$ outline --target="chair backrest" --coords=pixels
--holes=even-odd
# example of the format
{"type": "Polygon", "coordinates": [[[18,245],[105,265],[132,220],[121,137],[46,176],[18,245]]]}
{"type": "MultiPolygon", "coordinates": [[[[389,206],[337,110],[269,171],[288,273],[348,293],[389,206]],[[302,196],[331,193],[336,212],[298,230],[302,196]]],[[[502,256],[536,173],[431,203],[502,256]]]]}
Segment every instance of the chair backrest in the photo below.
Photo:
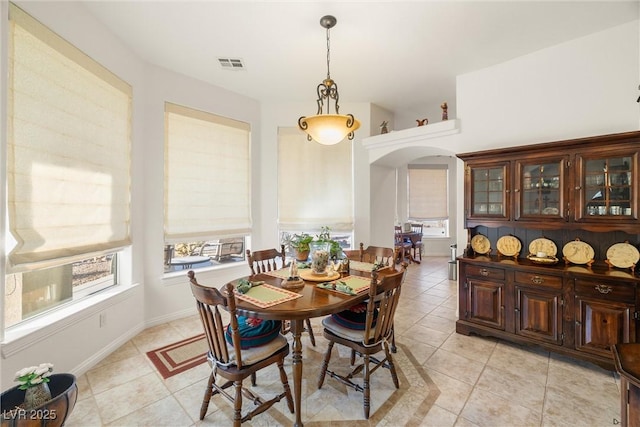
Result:
{"type": "Polygon", "coordinates": [[[235,364],[240,370],[242,366],[241,342],[236,314],[236,304],[234,294],[234,287],[232,283],[228,283],[225,288],[225,296],[218,289],[198,284],[193,271],[188,271],[192,293],[196,300],[198,312],[202,322],[211,355],[216,363],[222,365],[235,364]],[[229,322],[233,344],[234,352],[230,354],[225,337],[226,325],[221,310],[229,314],[229,322]]]}
{"type": "Polygon", "coordinates": [[[359,248],[360,249],[348,250],[342,250],[345,255],[349,260],[358,261],[362,261],[364,248],[363,250],[363,243],[360,243],[359,248]]]}
{"type": "Polygon", "coordinates": [[[286,259],[284,245],[281,245],[281,250],[272,249],[262,250],[251,252],[248,248],[246,252],[247,259],[252,275],[263,273],[269,271],[278,270],[278,269],[286,266],[286,259]]]}
{"type": "Polygon", "coordinates": [[[394,252],[392,248],[381,247],[377,246],[368,246],[366,249],[362,249],[362,242],[361,245],[362,254],[361,261],[366,262],[375,263],[387,266],[391,266],[395,265],[394,252]]]}
{"type": "Polygon", "coordinates": [[[393,327],[394,317],[400,297],[401,286],[404,280],[407,264],[403,262],[400,271],[380,276],[377,270],[372,271],[372,278],[369,290],[369,298],[367,304],[364,338],[363,345],[377,345],[385,339],[391,339],[393,332],[393,327]],[[374,318],[374,312],[377,308],[378,314],[374,318]],[[373,323],[375,318],[375,326],[373,323]]]}
{"type": "Polygon", "coordinates": [[[413,223],[411,224],[412,232],[417,233],[421,234],[420,235],[419,239],[423,238],[422,237],[423,229],[423,224],[421,223],[413,223]]]}

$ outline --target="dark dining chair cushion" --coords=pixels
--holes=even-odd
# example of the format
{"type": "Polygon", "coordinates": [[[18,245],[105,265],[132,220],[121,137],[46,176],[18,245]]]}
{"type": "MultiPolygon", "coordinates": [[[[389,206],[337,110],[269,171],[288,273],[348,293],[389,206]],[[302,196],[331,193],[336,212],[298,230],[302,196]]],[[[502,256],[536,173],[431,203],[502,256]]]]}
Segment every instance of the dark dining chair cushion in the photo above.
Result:
{"type": "MultiPolygon", "coordinates": [[[[266,320],[255,318],[250,318],[242,316],[238,316],[238,327],[241,339],[241,348],[246,349],[263,345],[268,343],[275,339],[279,335],[281,328],[281,321],[270,320],[266,320]]],[[[226,329],[225,336],[228,343],[232,345],[232,337],[229,324],[226,329]]]]}
{"type": "MultiPolygon", "coordinates": [[[[331,316],[336,323],[346,328],[357,330],[365,330],[366,311],[367,303],[360,303],[344,311],[332,314],[331,316]]],[[[379,311],[375,308],[374,313],[374,320],[372,326],[375,326],[375,322],[379,311]]]]}

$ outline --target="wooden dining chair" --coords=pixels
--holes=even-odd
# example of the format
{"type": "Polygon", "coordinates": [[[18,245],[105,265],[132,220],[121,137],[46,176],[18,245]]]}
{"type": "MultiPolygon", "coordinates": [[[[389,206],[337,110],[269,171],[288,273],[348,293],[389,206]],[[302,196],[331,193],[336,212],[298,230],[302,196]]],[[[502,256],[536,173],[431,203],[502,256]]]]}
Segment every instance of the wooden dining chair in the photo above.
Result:
{"type": "Polygon", "coordinates": [[[421,262],[421,257],[423,249],[423,244],[422,240],[423,232],[423,224],[419,223],[411,223],[412,233],[417,233],[418,237],[414,239],[412,237],[412,243],[413,259],[419,259],[421,262]]]}
{"type": "MultiPolygon", "coordinates": [[[[287,266],[286,262],[286,258],[284,245],[282,245],[280,251],[273,249],[260,250],[252,252],[248,248],[246,251],[247,259],[252,275],[274,271],[287,266]]],[[[305,319],[305,331],[307,331],[312,346],[316,346],[315,338],[311,324],[310,319],[305,319]]],[[[291,331],[291,325],[290,321],[282,321],[282,329],[281,333],[285,335],[291,331]]]]}
{"type": "Polygon", "coordinates": [[[285,397],[289,410],[294,413],[293,399],[284,366],[284,359],[289,353],[289,345],[287,339],[277,329],[270,341],[264,343],[263,334],[253,336],[260,336],[261,344],[248,342],[241,334],[236,308],[233,283],[228,283],[223,294],[215,288],[199,285],[192,270],[188,274],[192,293],[197,302],[197,307],[204,329],[208,345],[207,360],[212,369],[205,392],[199,415],[200,420],[204,419],[211,399],[218,394],[226,398],[233,403],[234,411],[233,427],[238,427],[244,422],[263,412],[285,397]],[[255,385],[256,372],[273,364],[277,365],[284,391],[271,399],[265,400],[244,386],[243,382],[247,377],[251,377],[252,384],[255,385]],[[242,414],[242,403],[243,395],[252,401],[256,407],[242,414]],[[221,384],[216,383],[217,375],[227,381],[221,384]],[[229,325],[223,320],[225,312],[229,315],[229,325]],[[231,386],[235,387],[233,394],[225,390],[231,386]]]}
{"type": "Polygon", "coordinates": [[[284,267],[286,267],[286,258],[284,245],[281,245],[280,251],[273,249],[260,250],[252,252],[248,248],[246,251],[246,256],[252,275],[274,271],[284,267]]]}
{"type": "Polygon", "coordinates": [[[401,262],[405,259],[410,259],[410,252],[412,248],[411,242],[407,242],[404,238],[402,228],[401,226],[395,226],[394,229],[395,234],[394,237],[394,252],[395,258],[397,262],[401,262]]]}
{"type": "Polygon", "coordinates": [[[328,346],[318,378],[318,388],[322,387],[326,375],[338,380],[343,384],[355,390],[363,393],[364,416],[368,419],[370,411],[370,375],[380,367],[389,369],[395,387],[399,389],[399,382],[392,356],[389,343],[392,338],[394,318],[406,269],[406,263],[402,264],[400,271],[379,277],[378,270],[373,270],[365,315],[360,325],[353,316],[348,323],[333,315],[323,319],[322,323],[324,327],[323,334],[328,341],[328,346]],[[356,366],[347,374],[340,374],[328,369],[333,347],[336,343],[352,349],[352,353],[362,357],[362,363],[356,366]],[[363,385],[358,384],[351,379],[363,371],[363,385]],[[380,360],[373,355],[383,350],[385,356],[380,360]],[[375,366],[370,368],[372,362],[375,366]]]}
{"type": "Polygon", "coordinates": [[[361,259],[363,262],[367,262],[384,266],[389,267],[393,267],[395,264],[395,251],[391,248],[377,246],[373,246],[369,245],[366,249],[363,248],[363,244],[361,242],[360,246],[362,255],[361,259]]]}

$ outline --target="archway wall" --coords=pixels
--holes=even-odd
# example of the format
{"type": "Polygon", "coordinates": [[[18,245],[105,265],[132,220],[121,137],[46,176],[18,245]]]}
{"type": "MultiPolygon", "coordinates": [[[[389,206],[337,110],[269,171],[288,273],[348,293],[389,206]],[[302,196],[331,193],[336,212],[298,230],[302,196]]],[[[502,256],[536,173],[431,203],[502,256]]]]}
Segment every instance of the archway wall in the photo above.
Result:
{"type": "Polygon", "coordinates": [[[402,223],[407,220],[407,166],[412,163],[431,164],[447,164],[449,171],[449,236],[441,238],[426,238],[424,254],[428,256],[444,256],[450,254],[450,244],[458,244],[459,254],[466,244],[466,234],[462,228],[464,223],[462,213],[458,206],[463,206],[463,162],[455,157],[458,134],[458,121],[452,120],[422,127],[400,131],[365,139],[363,143],[368,150],[370,165],[371,199],[370,212],[371,233],[370,238],[373,245],[393,246],[392,228],[397,222],[402,223]]]}

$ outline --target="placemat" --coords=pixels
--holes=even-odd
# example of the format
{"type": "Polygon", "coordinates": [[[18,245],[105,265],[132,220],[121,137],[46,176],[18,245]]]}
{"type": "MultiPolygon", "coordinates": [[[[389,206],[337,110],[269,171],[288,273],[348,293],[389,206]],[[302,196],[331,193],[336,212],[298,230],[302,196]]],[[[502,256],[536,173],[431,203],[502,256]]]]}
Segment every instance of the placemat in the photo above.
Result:
{"type": "Polygon", "coordinates": [[[279,278],[285,279],[289,277],[289,267],[285,267],[280,269],[266,272],[264,274],[279,278]]]}
{"type": "Polygon", "coordinates": [[[349,263],[349,269],[352,270],[364,272],[370,272],[374,269],[375,265],[372,263],[363,262],[350,260],[349,263]]]}
{"type": "Polygon", "coordinates": [[[263,285],[252,287],[247,293],[243,294],[236,291],[236,298],[243,300],[262,308],[266,308],[288,301],[301,297],[301,294],[267,284],[261,284],[263,285]]]}
{"type": "MultiPolygon", "coordinates": [[[[341,279],[330,282],[324,282],[329,283],[343,282],[357,294],[368,290],[370,286],[371,279],[366,277],[358,276],[348,276],[341,279]]],[[[334,289],[326,286],[323,282],[315,286],[325,289],[345,294],[351,294],[338,289],[334,289]]]]}

